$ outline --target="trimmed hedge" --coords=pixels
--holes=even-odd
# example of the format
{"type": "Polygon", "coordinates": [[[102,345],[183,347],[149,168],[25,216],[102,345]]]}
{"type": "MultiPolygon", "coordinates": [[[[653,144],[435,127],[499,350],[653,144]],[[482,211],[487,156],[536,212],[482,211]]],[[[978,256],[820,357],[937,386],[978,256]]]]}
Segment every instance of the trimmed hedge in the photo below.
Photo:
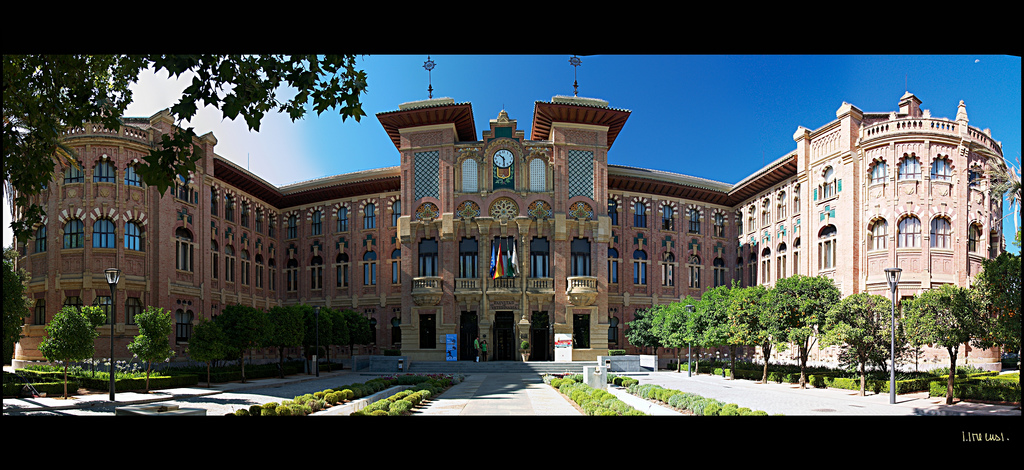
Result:
{"type": "MultiPolygon", "coordinates": [[[[1021,399],[1020,383],[1007,378],[988,378],[958,379],[954,381],[953,390],[953,396],[962,400],[977,400],[999,402],[1020,403],[1021,399]]],[[[929,397],[945,397],[947,393],[948,381],[944,379],[931,382],[929,390],[929,397]]]]}

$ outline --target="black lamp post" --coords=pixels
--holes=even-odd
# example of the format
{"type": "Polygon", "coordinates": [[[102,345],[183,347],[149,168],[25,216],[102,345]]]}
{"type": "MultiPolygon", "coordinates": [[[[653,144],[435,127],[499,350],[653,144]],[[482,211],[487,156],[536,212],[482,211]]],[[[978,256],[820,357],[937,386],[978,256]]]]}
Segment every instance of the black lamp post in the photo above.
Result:
{"type": "MultiPolygon", "coordinates": [[[[692,340],[688,339],[688,357],[687,355],[688,363],[688,377],[692,377],[691,349],[691,341],[692,340]]],[[[688,313],[692,313],[694,310],[694,305],[686,305],[685,308],[688,313]]],[[[686,320],[689,321],[689,319],[686,320]]]]}
{"type": "Polygon", "coordinates": [[[314,309],[316,321],[316,348],[313,357],[314,360],[315,376],[319,378],[319,366],[318,362],[319,344],[319,326],[320,306],[316,306],[314,309]]]}
{"type": "Polygon", "coordinates": [[[112,403],[115,399],[115,380],[114,345],[114,328],[116,309],[116,303],[115,298],[116,288],[121,272],[118,268],[109,268],[104,271],[105,277],[110,289],[111,295],[111,300],[109,308],[110,336],[110,361],[109,372],[110,376],[109,393],[109,398],[112,403]]]}
{"type": "Polygon", "coordinates": [[[896,404],[895,369],[895,296],[898,285],[900,275],[902,270],[899,268],[886,268],[885,271],[887,280],[891,293],[891,364],[890,368],[891,372],[890,377],[890,404],[896,404]]]}

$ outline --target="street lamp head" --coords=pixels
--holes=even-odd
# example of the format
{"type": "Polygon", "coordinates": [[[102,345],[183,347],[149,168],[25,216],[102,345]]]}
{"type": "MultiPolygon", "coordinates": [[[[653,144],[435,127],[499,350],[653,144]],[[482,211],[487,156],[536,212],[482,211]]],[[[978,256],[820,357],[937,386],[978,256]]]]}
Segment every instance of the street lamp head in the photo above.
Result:
{"type": "Polygon", "coordinates": [[[687,312],[693,312],[695,307],[692,305],[686,305],[685,308],[687,312]]]}
{"type": "Polygon", "coordinates": [[[894,290],[898,283],[902,269],[900,268],[887,268],[883,271],[885,271],[888,284],[891,290],[894,290]]]}
{"type": "Polygon", "coordinates": [[[321,306],[315,306],[314,309],[315,316],[319,317],[320,313],[321,306]]]}
{"type": "Polygon", "coordinates": [[[111,286],[116,285],[119,281],[119,279],[121,272],[118,268],[107,268],[104,272],[106,279],[107,283],[111,286]]]}

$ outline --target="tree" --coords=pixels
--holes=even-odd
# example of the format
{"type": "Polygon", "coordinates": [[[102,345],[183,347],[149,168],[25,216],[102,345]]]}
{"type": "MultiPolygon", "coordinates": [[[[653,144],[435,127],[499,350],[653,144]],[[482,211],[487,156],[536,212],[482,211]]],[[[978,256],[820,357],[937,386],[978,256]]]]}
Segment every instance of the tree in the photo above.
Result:
{"type": "MultiPolygon", "coordinates": [[[[5,55],[3,69],[3,178],[4,190],[12,202],[12,228],[17,239],[24,242],[45,214],[42,208],[31,200],[53,179],[54,169],[77,165],[73,150],[62,144],[61,134],[67,129],[95,122],[112,131],[120,129],[120,119],[132,99],[131,84],[137,81],[141,71],[151,68],[157,72],[166,70],[171,77],[194,74],[193,81],[169,111],[179,124],[192,118],[201,104],[219,109],[224,117],[232,120],[241,115],[251,130],[257,131],[266,113],[276,111],[288,114],[293,121],[305,116],[308,105],[319,114],[328,109],[337,109],[343,120],[351,117],[358,121],[364,115],[359,96],[367,87],[365,71],[356,69],[353,55],[242,56],[238,55],[5,55]],[[295,89],[295,97],[285,102],[278,101],[277,90],[283,86],[295,89]]],[[[177,175],[196,170],[196,163],[202,156],[193,145],[195,134],[191,127],[162,137],[161,141],[140,164],[138,172],[146,184],[157,188],[162,195],[177,175]]]]}
{"type": "Polygon", "coordinates": [[[352,310],[343,310],[342,314],[349,336],[349,341],[350,351],[355,351],[353,346],[371,344],[375,338],[372,337],[369,319],[362,315],[352,310]]]}
{"type": "Polygon", "coordinates": [[[683,301],[673,303],[669,305],[657,305],[648,310],[648,314],[652,316],[651,323],[652,333],[658,339],[658,343],[664,347],[676,349],[676,370],[679,371],[680,357],[679,350],[686,346],[691,339],[688,331],[685,305],[691,305],[696,302],[688,296],[683,301]]]}
{"type": "Polygon", "coordinates": [[[656,313],[650,309],[637,309],[634,314],[634,320],[627,322],[627,328],[624,334],[627,341],[634,346],[644,348],[652,347],[655,355],[657,353],[657,348],[662,346],[659,339],[653,329],[653,321],[656,313]]]}
{"type": "Polygon", "coordinates": [[[864,397],[866,388],[866,365],[874,357],[880,354],[888,358],[891,339],[891,301],[883,296],[858,293],[846,297],[827,312],[822,329],[821,346],[842,345],[859,366],[860,380],[860,395],[864,397]]]}
{"type": "Polygon", "coordinates": [[[728,314],[731,291],[729,286],[718,286],[703,293],[697,304],[697,310],[700,314],[698,321],[700,327],[698,339],[701,346],[709,348],[713,347],[730,346],[730,353],[733,357],[733,367],[735,354],[735,345],[731,344],[731,334],[728,314]]]}
{"type": "Polygon", "coordinates": [[[302,344],[305,348],[306,356],[311,359],[312,354],[317,356],[317,364],[323,356],[317,348],[318,343],[321,350],[328,344],[333,326],[331,314],[325,314],[325,309],[322,307],[318,321],[316,317],[315,308],[308,305],[302,304],[294,307],[298,309],[304,320],[304,330],[302,344]]]}
{"type": "MultiPolygon", "coordinates": [[[[331,328],[326,340],[326,345],[345,345],[350,343],[350,337],[348,328],[343,315],[341,311],[328,308],[321,310],[321,316],[328,316],[331,321],[331,328]]],[[[331,348],[327,347],[327,359],[328,370],[331,370],[329,353],[331,348]]]]}
{"type": "Polygon", "coordinates": [[[762,379],[762,383],[767,383],[768,362],[775,341],[782,336],[782,331],[776,328],[777,322],[772,321],[771,312],[767,307],[766,300],[768,289],[762,285],[751,286],[745,288],[739,287],[734,284],[731,293],[728,314],[731,334],[730,345],[736,344],[760,346],[765,360],[762,379]]]}
{"type": "Polygon", "coordinates": [[[192,359],[206,363],[207,367],[207,377],[208,387],[211,386],[210,374],[211,362],[226,358],[226,339],[223,332],[217,323],[204,317],[200,316],[194,326],[192,335],[189,339],[187,353],[192,359]]]}
{"type": "Polygon", "coordinates": [[[1019,359],[1021,351],[1021,256],[1005,252],[994,259],[982,261],[982,271],[978,276],[978,287],[992,315],[992,329],[985,339],[986,347],[1000,346],[1007,350],[1016,351],[1019,359]]]}
{"type": "Polygon", "coordinates": [[[939,288],[926,290],[903,304],[904,324],[908,335],[922,344],[932,344],[946,349],[950,358],[950,370],[948,375],[946,404],[953,404],[953,387],[956,370],[956,361],[961,344],[970,344],[975,347],[983,347],[982,340],[987,330],[986,317],[983,313],[983,305],[977,290],[946,284],[939,288]]]}
{"type": "Polygon", "coordinates": [[[252,307],[236,304],[225,307],[220,315],[216,316],[214,320],[224,332],[226,357],[238,360],[241,367],[242,377],[242,382],[245,383],[244,354],[251,349],[261,347],[265,344],[268,328],[266,316],[261,312],[252,307]]]}
{"type": "Polygon", "coordinates": [[[28,275],[22,270],[17,270],[14,262],[17,252],[11,248],[4,250],[3,269],[3,345],[4,363],[10,363],[14,350],[14,344],[20,341],[22,327],[24,323],[24,318],[30,314],[30,306],[29,301],[25,296],[25,283],[28,275]]]}
{"type": "Polygon", "coordinates": [[[170,358],[174,353],[170,346],[169,337],[173,329],[173,320],[170,313],[163,308],[149,306],[134,318],[139,328],[139,333],[128,346],[128,350],[141,359],[147,361],[146,384],[146,393],[149,393],[149,381],[152,361],[162,361],[170,358]]]}
{"type": "Polygon", "coordinates": [[[831,278],[797,275],[778,280],[773,288],[769,291],[768,300],[769,307],[777,317],[779,330],[785,334],[785,341],[797,345],[800,361],[801,374],[799,382],[801,388],[806,388],[806,365],[809,353],[816,340],[819,328],[827,311],[840,300],[841,294],[831,278]]]}
{"type": "MultiPolygon", "coordinates": [[[[43,339],[38,348],[40,352],[48,361],[55,362],[62,361],[64,368],[64,398],[68,397],[67,384],[67,370],[70,362],[83,360],[93,357],[95,350],[95,339],[100,335],[96,328],[105,322],[105,313],[100,307],[84,307],[78,308],[65,305],[46,326],[47,337],[43,339]]],[[[113,373],[113,364],[111,364],[111,373],[113,373]]]]}
{"type": "Polygon", "coordinates": [[[269,332],[266,343],[267,346],[277,348],[279,353],[279,365],[280,377],[283,378],[284,352],[285,348],[298,346],[302,344],[305,328],[304,319],[301,312],[294,306],[274,306],[267,313],[267,319],[269,327],[269,332]]]}

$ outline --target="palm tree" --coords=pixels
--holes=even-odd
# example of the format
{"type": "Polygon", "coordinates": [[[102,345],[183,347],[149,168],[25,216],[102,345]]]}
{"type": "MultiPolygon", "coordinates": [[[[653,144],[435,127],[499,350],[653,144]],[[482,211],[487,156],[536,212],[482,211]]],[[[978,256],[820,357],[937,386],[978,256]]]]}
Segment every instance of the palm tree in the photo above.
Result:
{"type": "Polygon", "coordinates": [[[991,180],[991,187],[992,195],[1001,199],[1006,198],[1008,203],[1008,208],[1014,213],[1014,225],[1019,231],[1021,219],[1017,217],[1022,215],[1021,198],[1021,177],[1019,165],[1015,165],[1004,158],[998,157],[1002,164],[997,163],[991,167],[988,173],[991,180]]]}

